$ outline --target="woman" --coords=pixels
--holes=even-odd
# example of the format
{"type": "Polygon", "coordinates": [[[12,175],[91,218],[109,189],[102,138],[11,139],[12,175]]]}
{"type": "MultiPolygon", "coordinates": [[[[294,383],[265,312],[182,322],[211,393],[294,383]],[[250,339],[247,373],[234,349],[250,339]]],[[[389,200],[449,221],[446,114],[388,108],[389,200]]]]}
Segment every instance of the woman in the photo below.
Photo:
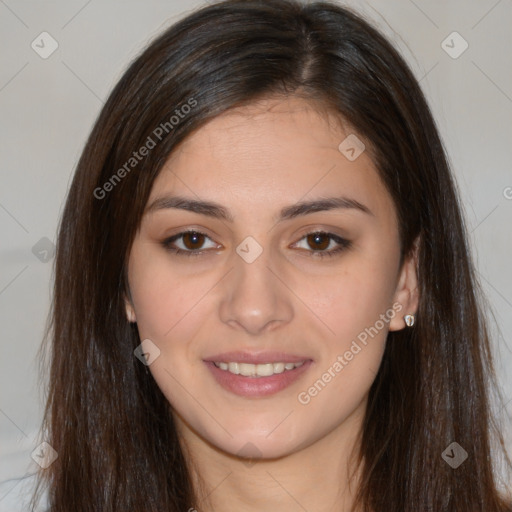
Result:
{"type": "Polygon", "coordinates": [[[356,14],[326,2],[305,5],[289,0],[220,2],[195,12],[166,31],[128,68],[103,108],[78,164],[60,227],[53,312],[50,385],[44,437],[59,456],[40,476],[48,486],[50,511],[274,510],[345,511],[509,511],[493,469],[494,439],[503,448],[501,437],[492,428],[488,380],[493,374],[486,325],[478,304],[474,274],[455,188],[432,116],[413,74],[387,41],[356,14]]]}

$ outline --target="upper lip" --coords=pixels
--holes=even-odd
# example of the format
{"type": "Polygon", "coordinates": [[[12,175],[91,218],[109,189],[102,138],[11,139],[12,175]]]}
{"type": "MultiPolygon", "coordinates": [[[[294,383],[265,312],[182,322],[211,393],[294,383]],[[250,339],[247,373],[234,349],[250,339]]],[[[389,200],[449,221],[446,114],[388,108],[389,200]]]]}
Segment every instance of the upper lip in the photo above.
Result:
{"type": "Polygon", "coordinates": [[[219,354],[205,358],[204,361],[217,363],[224,362],[233,362],[255,364],[260,364],[277,362],[290,363],[296,363],[310,360],[311,358],[303,356],[295,355],[282,352],[273,351],[261,352],[237,351],[232,351],[219,354]]]}

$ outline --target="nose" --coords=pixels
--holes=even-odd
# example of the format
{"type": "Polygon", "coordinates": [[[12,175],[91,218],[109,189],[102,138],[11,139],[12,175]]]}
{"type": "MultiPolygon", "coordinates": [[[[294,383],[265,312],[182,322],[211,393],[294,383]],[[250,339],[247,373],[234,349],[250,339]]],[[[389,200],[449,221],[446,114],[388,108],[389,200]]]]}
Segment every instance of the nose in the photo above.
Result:
{"type": "Polygon", "coordinates": [[[244,330],[249,334],[255,336],[278,328],[289,323],[295,314],[290,290],[284,285],[285,280],[273,266],[269,260],[267,253],[264,251],[259,257],[250,264],[236,254],[234,256],[234,267],[223,284],[223,290],[219,313],[221,321],[235,329],[244,330]]]}

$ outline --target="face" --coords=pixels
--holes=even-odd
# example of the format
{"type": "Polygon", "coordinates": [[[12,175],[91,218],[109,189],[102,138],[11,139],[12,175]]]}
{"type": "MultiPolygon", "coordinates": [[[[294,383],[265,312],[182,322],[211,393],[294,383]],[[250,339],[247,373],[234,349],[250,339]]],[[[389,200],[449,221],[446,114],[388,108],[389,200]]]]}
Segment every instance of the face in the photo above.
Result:
{"type": "Polygon", "coordinates": [[[129,319],[136,322],[147,353],[157,356],[148,368],[171,405],[180,432],[232,455],[252,450],[264,458],[278,457],[304,449],[362,419],[368,393],[381,361],[388,331],[405,328],[403,316],[416,308],[414,262],[407,260],[401,268],[398,228],[394,206],[368,154],[353,145],[353,133],[303,99],[268,100],[218,116],[189,137],[170,157],[156,180],[129,257],[128,277],[130,290],[127,312],[129,319]]]}

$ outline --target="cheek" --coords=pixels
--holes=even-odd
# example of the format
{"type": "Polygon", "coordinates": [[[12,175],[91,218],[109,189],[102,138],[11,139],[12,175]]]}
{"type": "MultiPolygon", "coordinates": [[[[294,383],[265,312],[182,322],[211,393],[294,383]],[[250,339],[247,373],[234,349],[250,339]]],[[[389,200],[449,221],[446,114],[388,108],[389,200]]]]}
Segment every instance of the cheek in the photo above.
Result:
{"type": "Polygon", "coordinates": [[[343,271],[333,275],[316,278],[314,286],[305,281],[299,286],[304,302],[311,305],[311,310],[328,326],[330,333],[323,336],[320,359],[297,397],[297,401],[307,413],[309,422],[321,431],[329,424],[342,421],[353,412],[365,397],[375,378],[382,360],[390,321],[397,313],[396,308],[391,307],[396,284],[394,278],[394,260],[381,260],[357,258],[347,259],[343,271]]]}
{"type": "Polygon", "coordinates": [[[139,248],[134,247],[130,261],[129,272],[130,291],[136,315],[137,323],[141,338],[148,338],[163,343],[172,336],[174,331],[191,323],[190,318],[196,314],[202,298],[214,284],[213,277],[204,275],[180,276],[179,268],[171,265],[166,255],[150,258],[139,248]]]}
{"type": "Polygon", "coordinates": [[[395,282],[388,276],[393,274],[388,269],[385,273],[383,266],[364,265],[364,269],[355,264],[334,278],[324,280],[323,286],[316,286],[309,296],[315,312],[329,327],[332,333],[323,339],[322,357],[305,383],[297,396],[299,410],[312,430],[321,436],[327,433],[329,426],[342,423],[355,412],[364,401],[380,367],[386,344],[386,340],[390,321],[397,313],[392,304],[395,282]]]}
{"type": "Polygon", "coordinates": [[[183,413],[192,424],[199,425],[205,420],[201,418],[201,408],[194,407],[194,401],[190,399],[190,395],[202,397],[204,390],[200,388],[196,390],[193,376],[204,372],[203,364],[195,352],[195,340],[200,338],[200,329],[206,318],[212,315],[212,310],[207,311],[208,301],[200,299],[206,298],[215,281],[206,276],[183,276],[167,262],[153,258],[150,262],[140,258],[135,265],[130,268],[130,290],[137,319],[137,325],[140,339],[150,339],[159,349],[159,355],[151,364],[149,369],[158,386],[174,409],[183,413]]]}
{"type": "Polygon", "coordinates": [[[374,342],[365,346],[356,341],[345,351],[331,357],[325,366],[312,374],[312,378],[300,392],[297,397],[297,417],[301,417],[311,431],[319,438],[327,434],[334,426],[349,423],[349,419],[356,415],[364,414],[366,401],[370,387],[374,381],[381,362],[384,349],[384,343],[374,342]]]}
{"type": "MultiPolygon", "coordinates": [[[[176,265],[172,266],[164,253],[163,257],[154,253],[149,257],[143,246],[134,246],[129,268],[130,293],[135,311],[140,340],[150,339],[158,348],[160,353],[149,368],[158,385],[172,405],[180,404],[186,397],[181,386],[191,387],[190,382],[191,375],[204,371],[202,361],[197,357],[195,340],[201,338],[201,330],[206,318],[212,318],[213,312],[208,298],[218,279],[207,273],[200,273],[193,275],[181,273],[176,265]]],[[[184,408],[191,404],[183,403],[184,408]]]]}
{"type": "Polygon", "coordinates": [[[390,265],[383,260],[379,261],[353,258],[345,264],[342,272],[315,280],[315,285],[311,286],[310,282],[305,282],[301,285],[304,302],[311,305],[311,310],[329,327],[334,345],[331,349],[342,350],[362,333],[361,337],[364,338],[364,333],[376,325],[377,329],[383,332],[376,338],[384,341],[388,330],[390,317],[394,316],[394,311],[389,311],[392,306],[396,286],[394,261],[389,259],[390,265]],[[386,317],[383,326],[382,317],[383,313],[386,317]]]}

